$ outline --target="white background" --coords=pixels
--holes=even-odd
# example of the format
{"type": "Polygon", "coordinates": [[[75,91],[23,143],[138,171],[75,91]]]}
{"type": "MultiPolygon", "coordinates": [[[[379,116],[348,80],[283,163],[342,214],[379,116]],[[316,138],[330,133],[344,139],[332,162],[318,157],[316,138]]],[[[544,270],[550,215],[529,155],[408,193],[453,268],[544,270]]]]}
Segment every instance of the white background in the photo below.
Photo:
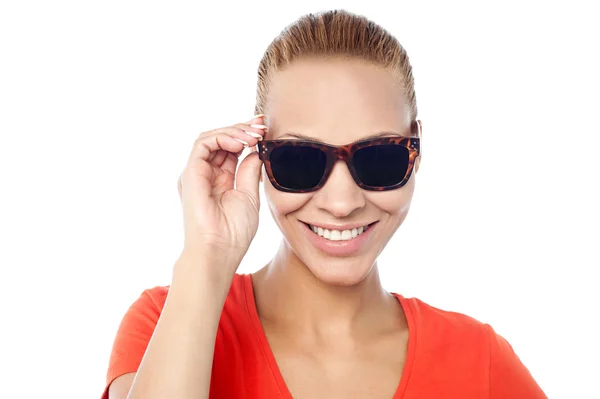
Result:
{"type": "MultiPolygon", "coordinates": [[[[600,268],[598,214],[599,94],[597,21],[591,6],[573,2],[527,2],[397,1],[388,3],[375,1],[226,2],[84,1],[12,1],[0,5],[0,298],[2,306],[0,356],[2,398],[96,398],[101,394],[113,338],[122,315],[143,289],[169,283],[171,267],[181,248],[182,230],[176,183],[196,136],[202,131],[250,119],[253,113],[257,65],[268,43],[286,26],[304,13],[339,7],[368,16],[394,33],[409,52],[414,70],[420,118],[424,121],[423,160],[411,213],[379,260],[386,288],[446,309],[465,313],[490,324],[509,341],[550,398],[597,398],[599,377],[598,272],[600,268]]],[[[263,206],[259,232],[239,271],[252,272],[266,263],[275,251],[279,232],[263,206]]]]}

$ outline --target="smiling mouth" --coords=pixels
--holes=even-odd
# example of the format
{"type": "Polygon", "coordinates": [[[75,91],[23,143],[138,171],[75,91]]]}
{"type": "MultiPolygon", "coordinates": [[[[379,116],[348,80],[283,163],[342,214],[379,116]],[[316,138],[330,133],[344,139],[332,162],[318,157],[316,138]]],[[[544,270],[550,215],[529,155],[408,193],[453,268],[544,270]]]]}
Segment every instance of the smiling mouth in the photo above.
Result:
{"type": "Polygon", "coordinates": [[[313,233],[321,237],[331,241],[348,241],[353,239],[357,237],[365,232],[373,226],[376,222],[364,226],[362,226],[357,228],[342,230],[326,229],[315,225],[311,225],[307,223],[304,223],[313,233]]]}

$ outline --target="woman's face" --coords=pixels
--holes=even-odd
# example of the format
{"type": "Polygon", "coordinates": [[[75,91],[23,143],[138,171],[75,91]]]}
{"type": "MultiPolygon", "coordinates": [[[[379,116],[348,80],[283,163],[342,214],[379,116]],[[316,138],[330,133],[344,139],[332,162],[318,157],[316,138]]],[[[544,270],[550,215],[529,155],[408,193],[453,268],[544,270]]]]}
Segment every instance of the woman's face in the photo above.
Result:
{"type": "MultiPolygon", "coordinates": [[[[337,161],[323,189],[309,193],[289,193],[278,191],[264,174],[265,192],[271,212],[292,251],[318,279],[329,284],[350,286],[361,282],[372,269],[376,259],[407,215],[414,190],[414,172],[408,183],[400,189],[376,192],[363,190],[354,181],[345,163],[337,161]],[[363,233],[349,240],[329,240],[314,233],[307,225],[319,226],[324,229],[340,231],[369,226],[363,233]]],[[[357,61],[344,59],[316,60],[298,60],[284,70],[276,73],[272,76],[266,110],[268,130],[267,139],[295,139],[289,134],[300,134],[334,145],[344,145],[381,132],[393,132],[405,136],[409,135],[411,120],[403,91],[389,70],[357,61]]]]}

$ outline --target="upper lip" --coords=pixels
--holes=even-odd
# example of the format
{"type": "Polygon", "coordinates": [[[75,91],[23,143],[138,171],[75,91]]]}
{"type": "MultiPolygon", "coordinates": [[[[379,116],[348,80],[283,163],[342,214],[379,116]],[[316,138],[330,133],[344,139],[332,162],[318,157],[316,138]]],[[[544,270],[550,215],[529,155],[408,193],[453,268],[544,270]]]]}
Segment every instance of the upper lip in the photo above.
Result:
{"type": "Polygon", "coordinates": [[[319,223],[303,222],[309,225],[323,228],[329,230],[337,230],[341,231],[346,230],[351,230],[355,228],[364,227],[374,223],[376,222],[355,223],[342,225],[327,224],[323,223],[319,223]]]}

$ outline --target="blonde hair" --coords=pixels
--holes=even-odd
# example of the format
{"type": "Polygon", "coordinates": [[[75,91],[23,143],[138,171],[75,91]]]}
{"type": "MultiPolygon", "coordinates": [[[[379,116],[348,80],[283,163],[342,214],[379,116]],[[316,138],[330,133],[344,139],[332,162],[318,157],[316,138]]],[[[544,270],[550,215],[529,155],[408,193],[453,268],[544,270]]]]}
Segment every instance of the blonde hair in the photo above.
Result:
{"type": "Polygon", "coordinates": [[[255,114],[264,113],[268,94],[269,79],[273,72],[281,70],[297,59],[312,57],[344,57],[369,62],[392,70],[404,91],[413,122],[417,117],[417,109],[412,70],[407,53],[395,37],[382,27],[364,17],[342,10],[335,10],[303,16],[283,30],[267,48],[259,65],[255,114]]]}

